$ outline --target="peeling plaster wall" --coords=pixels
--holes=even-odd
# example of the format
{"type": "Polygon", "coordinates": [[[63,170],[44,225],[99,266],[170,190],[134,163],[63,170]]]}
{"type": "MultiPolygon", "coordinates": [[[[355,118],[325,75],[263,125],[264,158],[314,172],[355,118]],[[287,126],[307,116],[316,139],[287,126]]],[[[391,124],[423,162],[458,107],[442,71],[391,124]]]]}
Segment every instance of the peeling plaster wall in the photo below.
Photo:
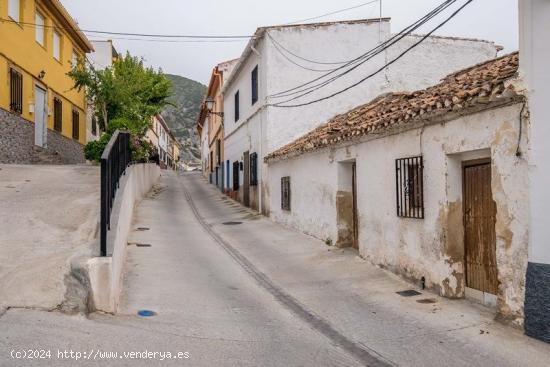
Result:
{"type": "MultiPolygon", "coordinates": [[[[355,159],[357,163],[359,234],[360,254],[374,263],[414,281],[425,276],[427,286],[450,298],[464,297],[464,252],[462,222],[462,190],[461,161],[490,156],[492,163],[492,181],[493,197],[497,205],[497,220],[496,224],[498,275],[500,283],[498,298],[498,312],[500,317],[518,325],[522,324],[525,275],[527,260],[529,205],[527,156],[516,157],[521,105],[515,104],[462,117],[446,123],[431,125],[350,146],[307,154],[270,164],[271,217],[275,220],[322,239],[329,235],[335,244],[337,237],[337,215],[335,209],[337,187],[337,162],[355,159]],[[425,220],[397,218],[396,214],[395,181],[395,159],[420,155],[424,157],[425,220]],[[280,176],[291,175],[292,189],[292,213],[280,211],[280,176]]],[[[524,120],[522,151],[527,152],[527,124],[524,120]]]]}

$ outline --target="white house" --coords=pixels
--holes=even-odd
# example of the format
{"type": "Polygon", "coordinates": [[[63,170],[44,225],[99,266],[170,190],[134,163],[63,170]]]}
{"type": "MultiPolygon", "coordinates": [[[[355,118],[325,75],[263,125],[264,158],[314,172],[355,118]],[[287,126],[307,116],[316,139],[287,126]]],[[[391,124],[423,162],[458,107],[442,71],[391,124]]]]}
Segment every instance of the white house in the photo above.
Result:
{"type": "Polygon", "coordinates": [[[383,71],[361,85],[322,103],[298,108],[283,108],[274,106],[286,100],[279,93],[323,75],[379,45],[392,37],[389,18],[372,20],[347,21],[259,28],[245,49],[239,62],[223,87],[225,120],[225,163],[227,167],[225,181],[227,188],[245,204],[269,215],[270,188],[267,184],[269,173],[262,159],[268,154],[297,138],[335,115],[367,102],[383,93],[402,90],[414,90],[432,85],[451,72],[495,57],[499,48],[491,42],[467,39],[430,37],[390,67],[383,68],[386,62],[395,58],[407,48],[420,40],[420,36],[409,35],[348,74],[343,76],[321,89],[290,103],[306,101],[325,96],[348,86],[363,77],[379,69],[383,71]]]}
{"type": "MultiPolygon", "coordinates": [[[[95,51],[87,55],[88,60],[96,70],[103,70],[112,66],[113,62],[118,58],[118,54],[111,40],[99,41],[91,41],[95,51]]],[[[93,110],[93,106],[89,105],[88,109],[86,127],[87,141],[98,140],[100,135],[98,129],[98,125],[93,110]]],[[[77,62],[73,59],[73,63],[77,62]]]]}
{"type": "Polygon", "coordinates": [[[272,219],[341,247],[353,246],[369,261],[450,298],[472,297],[487,305],[495,307],[498,317],[519,326],[523,325],[524,315],[525,274],[528,258],[529,224],[529,124],[521,83],[516,80],[519,61],[515,53],[452,74],[433,87],[413,92],[399,92],[383,95],[366,104],[336,117],[293,142],[266,156],[269,167],[270,213],[272,219]]]}
{"type": "Polygon", "coordinates": [[[526,280],[525,325],[526,334],[550,343],[550,313],[548,309],[550,301],[550,227],[548,219],[550,211],[550,162],[548,158],[550,154],[550,124],[548,123],[550,115],[550,73],[548,69],[550,62],[550,44],[548,40],[550,36],[550,1],[544,0],[520,0],[520,60],[521,72],[528,88],[530,119],[530,135],[532,151],[530,155],[530,167],[528,183],[531,189],[530,210],[529,261],[526,280]]]}

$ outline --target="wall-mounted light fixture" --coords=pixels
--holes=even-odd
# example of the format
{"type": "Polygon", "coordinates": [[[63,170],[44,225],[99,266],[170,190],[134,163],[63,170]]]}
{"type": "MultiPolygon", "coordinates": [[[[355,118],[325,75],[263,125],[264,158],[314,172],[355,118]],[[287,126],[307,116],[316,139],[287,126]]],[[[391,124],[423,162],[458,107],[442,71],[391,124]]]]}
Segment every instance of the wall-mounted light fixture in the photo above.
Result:
{"type": "Polygon", "coordinates": [[[46,73],[43,69],[38,75],[38,78],[42,80],[45,77],[46,73]]]}
{"type": "Polygon", "coordinates": [[[222,118],[222,123],[223,125],[224,116],[224,112],[217,112],[213,111],[214,106],[215,102],[214,98],[210,96],[208,96],[205,101],[207,109],[207,113],[212,115],[216,115],[222,118]]]}

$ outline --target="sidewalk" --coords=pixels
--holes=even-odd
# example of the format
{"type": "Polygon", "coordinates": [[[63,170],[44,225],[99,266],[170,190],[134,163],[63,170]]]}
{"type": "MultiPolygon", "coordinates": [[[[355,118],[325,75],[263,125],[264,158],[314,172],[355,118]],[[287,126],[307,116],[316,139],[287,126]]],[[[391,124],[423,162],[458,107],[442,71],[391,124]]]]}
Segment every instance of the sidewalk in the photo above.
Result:
{"type": "Polygon", "coordinates": [[[466,300],[449,300],[421,290],[422,295],[408,298],[399,296],[396,292],[415,288],[411,284],[388,272],[373,266],[357,256],[354,250],[342,250],[327,246],[320,241],[280,226],[230,200],[196,174],[183,175],[185,186],[198,212],[216,233],[274,283],[319,317],[327,321],[344,335],[396,365],[409,366],[547,366],[550,360],[550,345],[526,337],[520,331],[496,322],[492,310],[466,300]],[[230,226],[222,224],[229,221],[243,222],[239,225],[230,226]]]}

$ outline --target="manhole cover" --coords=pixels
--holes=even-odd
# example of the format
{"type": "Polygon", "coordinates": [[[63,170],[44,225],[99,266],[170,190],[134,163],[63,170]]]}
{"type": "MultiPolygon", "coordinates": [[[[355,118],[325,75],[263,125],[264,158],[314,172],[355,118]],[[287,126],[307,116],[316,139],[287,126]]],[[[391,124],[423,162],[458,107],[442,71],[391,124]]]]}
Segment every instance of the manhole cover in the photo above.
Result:
{"type": "Polygon", "coordinates": [[[149,310],[140,310],[137,312],[138,316],[145,317],[149,317],[156,316],[157,314],[156,312],[149,310]]]}
{"type": "Polygon", "coordinates": [[[238,225],[242,224],[242,222],[232,221],[228,222],[224,222],[223,225],[238,225]]]}
{"type": "Polygon", "coordinates": [[[435,299],[422,299],[420,300],[415,301],[422,304],[433,304],[437,302],[435,299]]]}
{"type": "Polygon", "coordinates": [[[403,297],[411,297],[421,295],[421,293],[415,290],[404,290],[406,291],[395,292],[399,295],[403,297]]]}

